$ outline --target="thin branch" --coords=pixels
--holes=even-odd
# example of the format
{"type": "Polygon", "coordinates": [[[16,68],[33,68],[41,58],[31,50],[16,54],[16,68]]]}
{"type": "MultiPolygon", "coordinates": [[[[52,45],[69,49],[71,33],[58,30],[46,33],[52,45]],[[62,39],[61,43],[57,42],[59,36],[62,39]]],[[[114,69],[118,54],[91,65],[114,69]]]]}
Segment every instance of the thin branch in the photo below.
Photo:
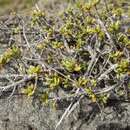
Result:
{"type": "Polygon", "coordinates": [[[33,78],[35,76],[27,76],[29,77],[24,77],[22,80],[18,81],[6,86],[0,86],[0,89],[2,89],[6,90],[12,87],[16,86],[29,80],[33,78]]]}
{"type": "Polygon", "coordinates": [[[98,77],[97,81],[100,81],[101,80],[106,76],[112,71],[117,68],[118,64],[115,64],[113,65],[107,70],[98,77]]]}

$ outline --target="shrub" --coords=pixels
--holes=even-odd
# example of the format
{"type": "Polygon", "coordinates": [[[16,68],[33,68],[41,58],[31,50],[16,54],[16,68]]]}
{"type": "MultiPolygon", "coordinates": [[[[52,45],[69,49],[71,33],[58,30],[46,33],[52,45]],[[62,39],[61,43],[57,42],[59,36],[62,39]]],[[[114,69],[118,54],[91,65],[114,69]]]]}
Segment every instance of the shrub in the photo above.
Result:
{"type": "MultiPolygon", "coordinates": [[[[9,82],[7,86],[3,86],[0,88],[4,91],[17,86],[17,88],[22,87],[22,92],[29,96],[33,96],[37,95],[40,101],[47,103],[58,103],[56,102],[64,99],[77,102],[84,97],[91,101],[92,103],[96,103],[103,107],[105,106],[113,93],[120,99],[128,100],[129,96],[129,91],[130,61],[129,57],[130,53],[130,41],[127,32],[124,28],[124,18],[122,12],[120,8],[112,8],[113,4],[110,3],[106,5],[106,0],[104,4],[103,0],[93,0],[89,2],[86,2],[82,0],[74,3],[65,10],[60,16],[56,17],[51,17],[47,16],[45,12],[43,12],[38,9],[34,11],[32,15],[25,24],[24,20],[15,15],[15,17],[19,19],[19,24],[14,26],[17,28],[19,27],[19,31],[12,36],[17,35],[23,40],[18,42],[16,38],[13,44],[17,47],[10,45],[8,46],[13,49],[8,49],[1,57],[0,64],[3,68],[7,66],[13,65],[15,69],[15,74],[11,73],[3,76],[2,77],[9,79],[9,75],[13,79],[13,83],[9,82]],[[64,90],[64,95],[60,95],[61,90],[64,90]],[[101,10],[100,7],[104,7],[101,10]],[[30,85],[22,84],[25,83],[30,85]]],[[[73,109],[73,104],[71,106],[73,109]]]]}

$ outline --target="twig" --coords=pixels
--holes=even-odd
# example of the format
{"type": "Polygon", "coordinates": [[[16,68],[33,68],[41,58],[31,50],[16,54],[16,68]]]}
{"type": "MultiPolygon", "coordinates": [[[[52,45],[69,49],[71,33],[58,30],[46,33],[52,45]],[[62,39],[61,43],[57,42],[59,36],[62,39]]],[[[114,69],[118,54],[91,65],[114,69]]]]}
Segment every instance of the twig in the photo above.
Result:
{"type": "Polygon", "coordinates": [[[29,80],[33,78],[35,76],[27,76],[29,77],[24,77],[22,80],[18,81],[6,86],[0,86],[0,89],[2,89],[6,90],[10,88],[18,85],[29,80]]]}
{"type": "Polygon", "coordinates": [[[115,69],[117,68],[118,64],[115,64],[111,66],[111,67],[98,77],[97,81],[98,81],[102,80],[105,76],[115,69]]]}

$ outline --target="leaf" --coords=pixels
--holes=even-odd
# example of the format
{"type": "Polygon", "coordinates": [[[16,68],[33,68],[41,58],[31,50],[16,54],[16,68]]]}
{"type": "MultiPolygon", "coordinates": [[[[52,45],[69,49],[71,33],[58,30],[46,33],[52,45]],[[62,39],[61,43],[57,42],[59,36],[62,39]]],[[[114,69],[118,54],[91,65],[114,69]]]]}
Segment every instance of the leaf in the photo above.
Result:
{"type": "Polygon", "coordinates": [[[48,104],[48,99],[49,97],[48,92],[44,92],[41,97],[41,101],[46,104],[48,104]]]}
{"type": "Polygon", "coordinates": [[[95,94],[91,95],[92,102],[96,102],[97,100],[96,96],[94,95],[95,94]]]}
{"type": "Polygon", "coordinates": [[[78,72],[81,71],[82,67],[81,69],[81,66],[76,64],[74,70],[74,71],[78,72]]]}
{"type": "Polygon", "coordinates": [[[30,66],[28,70],[27,69],[28,74],[38,74],[42,72],[42,70],[41,66],[37,65],[38,66],[30,66]]]}
{"type": "Polygon", "coordinates": [[[34,90],[35,88],[34,84],[32,84],[26,87],[27,88],[22,88],[21,92],[26,95],[30,97],[31,96],[34,94],[34,90]]]}

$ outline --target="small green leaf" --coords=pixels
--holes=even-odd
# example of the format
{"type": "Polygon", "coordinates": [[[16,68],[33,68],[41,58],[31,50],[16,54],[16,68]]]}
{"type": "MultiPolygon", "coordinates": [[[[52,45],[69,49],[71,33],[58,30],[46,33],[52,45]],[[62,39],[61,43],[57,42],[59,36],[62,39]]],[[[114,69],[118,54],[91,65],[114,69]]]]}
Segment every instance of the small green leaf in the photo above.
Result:
{"type": "Polygon", "coordinates": [[[37,65],[39,66],[30,66],[28,70],[27,69],[28,74],[39,74],[43,71],[42,70],[41,66],[37,65]]]}

